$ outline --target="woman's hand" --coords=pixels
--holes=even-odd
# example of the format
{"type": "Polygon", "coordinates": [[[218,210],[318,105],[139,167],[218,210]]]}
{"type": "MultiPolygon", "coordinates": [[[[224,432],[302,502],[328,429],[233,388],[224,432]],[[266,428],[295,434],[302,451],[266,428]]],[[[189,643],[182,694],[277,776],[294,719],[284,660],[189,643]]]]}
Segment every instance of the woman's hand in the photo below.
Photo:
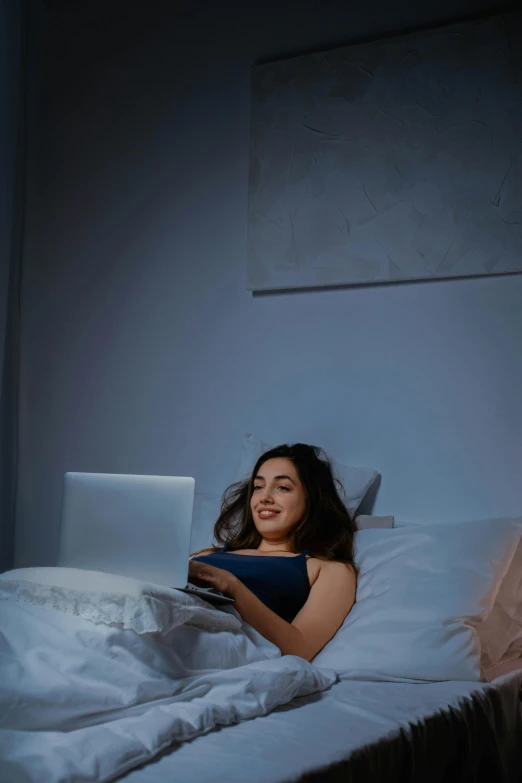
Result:
{"type": "Polygon", "coordinates": [[[188,581],[199,587],[211,587],[220,592],[232,596],[236,583],[239,581],[236,576],[223,569],[197,561],[189,560],[188,581]]]}

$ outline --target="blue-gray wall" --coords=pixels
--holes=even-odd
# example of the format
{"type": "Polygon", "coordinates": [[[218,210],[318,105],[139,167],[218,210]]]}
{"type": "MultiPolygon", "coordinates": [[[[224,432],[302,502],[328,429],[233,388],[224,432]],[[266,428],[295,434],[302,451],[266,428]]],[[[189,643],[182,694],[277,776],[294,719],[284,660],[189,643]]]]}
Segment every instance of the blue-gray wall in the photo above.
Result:
{"type": "Polygon", "coordinates": [[[272,442],[303,440],[321,445],[339,460],[379,468],[384,476],[374,511],[409,520],[453,520],[522,513],[522,277],[437,282],[253,297],[245,288],[249,115],[249,67],[256,60],[335,46],[372,34],[406,29],[415,24],[456,18],[479,8],[479,3],[443,1],[417,10],[383,1],[362,4],[285,2],[267,11],[261,0],[224,9],[211,2],[190,2],[175,16],[168,3],[54,3],[41,16],[42,54],[30,99],[28,206],[24,268],[20,478],[18,502],[17,565],[52,563],[56,550],[63,472],[70,470],[194,475],[199,489],[219,490],[234,477],[242,435],[249,430],[272,442]]]}
{"type": "Polygon", "coordinates": [[[20,353],[20,315],[19,311],[21,256],[23,237],[24,197],[25,126],[24,115],[24,72],[23,21],[26,5],[25,0],[0,0],[0,572],[11,567],[14,559],[15,531],[15,518],[18,430],[18,372],[20,353]]]}
{"type": "Polygon", "coordinates": [[[18,0],[0,0],[0,369],[3,365],[5,328],[7,312],[7,299],[14,212],[16,143],[19,126],[19,103],[21,95],[21,73],[20,66],[21,46],[20,23],[20,6],[18,0]]]}

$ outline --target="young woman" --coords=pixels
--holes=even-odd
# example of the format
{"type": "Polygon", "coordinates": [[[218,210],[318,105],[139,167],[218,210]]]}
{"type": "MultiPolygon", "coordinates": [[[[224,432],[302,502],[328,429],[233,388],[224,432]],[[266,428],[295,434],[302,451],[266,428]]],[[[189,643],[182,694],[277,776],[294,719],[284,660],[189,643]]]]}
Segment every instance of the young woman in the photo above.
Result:
{"type": "Polygon", "coordinates": [[[329,461],[321,449],[304,444],[278,446],[262,455],[258,460],[249,479],[231,486],[224,493],[221,513],[214,527],[214,538],[225,547],[213,547],[190,556],[189,581],[199,586],[211,586],[235,599],[234,606],[244,621],[279,648],[282,654],[296,655],[310,661],[336,633],[354,604],[356,591],[356,571],[353,546],[355,525],[338,492],[329,461]]]}

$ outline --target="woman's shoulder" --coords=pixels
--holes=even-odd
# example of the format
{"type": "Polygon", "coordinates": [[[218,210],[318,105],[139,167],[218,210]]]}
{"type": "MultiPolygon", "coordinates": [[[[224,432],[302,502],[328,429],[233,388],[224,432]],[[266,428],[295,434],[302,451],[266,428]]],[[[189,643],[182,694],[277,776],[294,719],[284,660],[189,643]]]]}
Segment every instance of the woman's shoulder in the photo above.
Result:
{"type": "Polygon", "coordinates": [[[351,564],[342,560],[334,560],[323,557],[310,554],[307,558],[307,562],[316,565],[320,570],[331,571],[329,572],[347,570],[356,577],[356,568],[351,564]]]}
{"type": "Polygon", "coordinates": [[[218,550],[215,548],[209,548],[207,549],[200,550],[196,552],[195,552],[189,556],[189,560],[193,559],[194,557],[205,556],[211,554],[212,554],[218,550]]]}

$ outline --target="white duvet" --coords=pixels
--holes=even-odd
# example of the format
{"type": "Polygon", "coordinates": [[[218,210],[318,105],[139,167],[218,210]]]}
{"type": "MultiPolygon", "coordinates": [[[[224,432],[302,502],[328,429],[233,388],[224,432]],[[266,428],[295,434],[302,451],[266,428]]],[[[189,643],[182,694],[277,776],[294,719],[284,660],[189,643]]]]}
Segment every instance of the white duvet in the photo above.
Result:
{"type": "Polygon", "coordinates": [[[194,597],[180,593],[180,623],[166,634],[139,634],[132,630],[94,623],[82,617],[27,603],[5,593],[0,596],[0,782],[5,783],[56,783],[64,781],[103,783],[148,760],[174,742],[183,742],[218,726],[240,722],[264,714],[296,697],[327,689],[337,678],[333,670],[321,669],[296,656],[281,656],[278,649],[241,620],[235,610],[228,608],[225,613],[194,597]],[[198,625],[186,623],[187,600],[196,603],[199,613],[198,625]],[[209,630],[218,611],[224,630],[209,630]]]}

